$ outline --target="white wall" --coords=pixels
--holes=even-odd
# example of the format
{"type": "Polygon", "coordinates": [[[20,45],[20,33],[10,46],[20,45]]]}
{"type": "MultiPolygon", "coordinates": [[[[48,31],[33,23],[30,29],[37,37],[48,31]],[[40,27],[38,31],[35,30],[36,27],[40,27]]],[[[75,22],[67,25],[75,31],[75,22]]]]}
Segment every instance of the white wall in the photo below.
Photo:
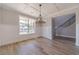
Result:
{"type": "Polygon", "coordinates": [[[52,40],[52,21],[51,17],[47,17],[42,20],[44,20],[47,22],[43,24],[42,31],[42,36],[44,37],[52,40]]]}
{"type": "Polygon", "coordinates": [[[19,15],[22,13],[18,13],[12,10],[9,10],[0,8],[0,46],[3,45],[16,42],[19,41],[25,40],[33,38],[40,36],[38,32],[40,30],[36,30],[36,33],[27,35],[19,35],[19,15]]]}
{"type": "Polygon", "coordinates": [[[79,8],[75,7],[74,8],[71,8],[67,10],[61,11],[55,14],[50,15],[50,17],[48,17],[43,20],[46,20],[46,23],[45,24],[44,23],[42,28],[42,32],[40,33],[40,31],[41,29],[39,30],[40,27],[39,28],[37,27],[38,30],[37,29],[35,34],[29,34],[29,35],[19,35],[19,26],[18,26],[18,20],[20,20],[18,19],[18,15],[20,15],[17,13],[13,11],[4,10],[0,8],[0,45],[5,45],[6,44],[12,43],[17,41],[26,40],[34,37],[40,36],[39,33],[42,34],[42,36],[43,36],[49,39],[52,39],[52,29],[51,28],[52,28],[51,21],[52,20],[51,17],[63,16],[62,15],[71,14],[71,13],[75,13],[76,14],[76,45],[79,46],[79,8]],[[6,15],[4,16],[4,15],[6,15]],[[4,18],[2,19],[2,18],[4,18]],[[39,33],[38,32],[39,31],[39,33]]]}
{"type": "MultiPolygon", "coordinates": [[[[69,15],[65,15],[54,18],[55,22],[55,27],[59,29],[56,30],[56,35],[58,36],[62,36],[66,37],[75,38],[76,36],[76,22],[75,22],[71,25],[67,27],[62,27],[58,28],[58,26],[62,24],[66,21],[68,20],[73,16],[75,15],[73,14],[67,14],[69,15]]],[[[75,20],[77,19],[75,18],[74,18],[75,20]]]]}
{"type": "Polygon", "coordinates": [[[79,46],[79,9],[77,9],[76,14],[76,46],[79,46]]]}
{"type": "Polygon", "coordinates": [[[46,23],[42,25],[44,26],[37,25],[36,29],[36,33],[35,34],[23,35],[19,35],[19,20],[18,16],[20,15],[24,15],[25,17],[25,15],[12,10],[6,9],[4,9],[0,8],[0,46],[3,45],[16,42],[19,41],[25,40],[38,37],[40,36],[44,36],[45,38],[52,39],[52,34],[51,30],[52,32],[51,25],[51,17],[46,17],[43,19],[47,22],[46,23]]]}

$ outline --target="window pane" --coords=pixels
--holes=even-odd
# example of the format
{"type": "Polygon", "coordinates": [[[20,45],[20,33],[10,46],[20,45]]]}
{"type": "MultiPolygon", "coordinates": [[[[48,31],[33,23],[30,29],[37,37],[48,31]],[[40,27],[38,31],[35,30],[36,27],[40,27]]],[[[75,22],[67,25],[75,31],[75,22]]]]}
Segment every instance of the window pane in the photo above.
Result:
{"type": "Polygon", "coordinates": [[[20,16],[19,19],[20,32],[20,34],[28,34],[35,33],[35,20],[30,18],[20,16]]]}
{"type": "Polygon", "coordinates": [[[19,20],[20,26],[20,34],[27,34],[28,32],[28,18],[22,17],[20,17],[20,22],[19,20]]]}
{"type": "Polygon", "coordinates": [[[35,20],[33,19],[29,19],[29,33],[34,33],[35,31],[35,20]]]}

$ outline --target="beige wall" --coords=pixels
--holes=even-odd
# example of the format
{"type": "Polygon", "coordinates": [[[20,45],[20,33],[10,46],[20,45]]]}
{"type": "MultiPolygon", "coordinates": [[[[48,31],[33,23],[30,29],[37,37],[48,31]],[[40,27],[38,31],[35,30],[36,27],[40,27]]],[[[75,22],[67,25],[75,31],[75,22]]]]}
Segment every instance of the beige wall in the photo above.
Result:
{"type": "Polygon", "coordinates": [[[3,45],[15,42],[23,40],[25,40],[33,38],[40,36],[38,32],[39,30],[40,29],[37,30],[36,28],[36,33],[27,35],[19,35],[19,17],[17,17],[21,14],[14,11],[0,8],[0,46],[3,45]]]}

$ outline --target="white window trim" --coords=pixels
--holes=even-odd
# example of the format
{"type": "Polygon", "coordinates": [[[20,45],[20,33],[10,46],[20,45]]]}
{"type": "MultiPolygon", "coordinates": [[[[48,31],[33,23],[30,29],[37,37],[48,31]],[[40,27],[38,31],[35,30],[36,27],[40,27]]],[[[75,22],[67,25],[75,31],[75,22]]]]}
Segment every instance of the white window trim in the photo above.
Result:
{"type": "MultiPolygon", "coordinates": [[[[33,27],[33,29],[34,27],[33,32],[29,32],[29,25],[28,28],[28,32],[20,32],[20,21],[24,23],[27,23],[24,21],[22,21],[22,19],[28,19],[28,26],[29,24],[29,20],[33,18],[31,18],[23,17],[23,16],[19,16],[19,34],[22,35],[34,34],[35,32],[36,25],[34,23],[33,27]],[[21,19],[20,18],[20,17],[23,18],[21,19]]],[[[35,22],[35,21],[34,20],[34,22],[35,22]]]]}

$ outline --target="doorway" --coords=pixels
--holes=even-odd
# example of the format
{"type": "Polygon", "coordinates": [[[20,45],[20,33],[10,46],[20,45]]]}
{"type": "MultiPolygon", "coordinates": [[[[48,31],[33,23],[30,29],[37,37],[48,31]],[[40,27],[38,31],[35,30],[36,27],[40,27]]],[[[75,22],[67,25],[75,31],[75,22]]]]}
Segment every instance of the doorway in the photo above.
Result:
{"type": "Polygon", "coordinates": [[[76,14],[72,13],[73,14],[70,14],[59,16],[53,18],[52,23],[52,35],[54,40],[57,38],[61,38],[62,39],[63,38],[64,39],[73,41],[75,44],[76,38],[76,14]]]}

